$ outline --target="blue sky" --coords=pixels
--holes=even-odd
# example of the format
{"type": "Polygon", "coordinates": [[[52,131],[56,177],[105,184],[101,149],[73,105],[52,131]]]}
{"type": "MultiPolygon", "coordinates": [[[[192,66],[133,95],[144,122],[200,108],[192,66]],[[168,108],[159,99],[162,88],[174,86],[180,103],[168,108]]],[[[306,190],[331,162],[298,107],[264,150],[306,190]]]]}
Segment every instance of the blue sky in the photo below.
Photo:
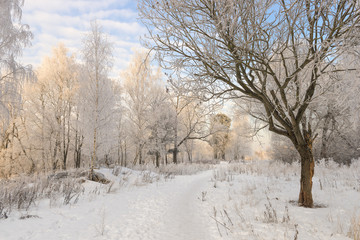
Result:
{"type": "Polygon", "coordinates": [[[43,57],[51,54],[52,47],[56,46],[59,42],[63,42],[68,48],[78,56],[80,55],[81,43],[84,34],[89,28],[91,20],[97,19],[99,24],[103,26],[103,31],[110,35],[110,39],[114,44],[114,68],[112,74],[114,78],[120,71],[126,67],[134,50],[141,47],[139,38],[146,33],[146,28],[142,26],[138,18],[138,13],[136,7],[137,1],[133,0],[25,0],[23,11],[22,22],[29,25],[34,35],[32,42],[32,46],[25,49],[23,54],[22,61],[23,64],[31,64],[36,68],[41,62],[43,57]]]}

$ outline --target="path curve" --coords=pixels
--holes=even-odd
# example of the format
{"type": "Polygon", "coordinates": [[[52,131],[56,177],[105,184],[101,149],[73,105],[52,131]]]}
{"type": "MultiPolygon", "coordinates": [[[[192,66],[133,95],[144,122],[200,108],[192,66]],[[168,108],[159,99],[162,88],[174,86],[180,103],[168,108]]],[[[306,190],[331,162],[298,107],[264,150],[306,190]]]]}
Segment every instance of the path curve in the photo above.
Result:
{"type": "Polygon", "coordinates": [[[194,175],[184,176],[177,176],[173,179],[157,182],[143,186],[134,186],[120,189],[113,193],[101,195],[87,195],[78,204],[63,206],[60,202],[58,206],[49,206],[49,201],[45,200],[28,212],[37,217],[21,220],[14,214],[8,219],[0,221],[0,240],[43,240],[47,239],[58,240],[174,240],[213,240],[220,239],[214,222],[210,216],[208,202],[201,200],[203,192],[209,191],[213,186],[211,179],[213,171],[209,170],[194,175]]]}

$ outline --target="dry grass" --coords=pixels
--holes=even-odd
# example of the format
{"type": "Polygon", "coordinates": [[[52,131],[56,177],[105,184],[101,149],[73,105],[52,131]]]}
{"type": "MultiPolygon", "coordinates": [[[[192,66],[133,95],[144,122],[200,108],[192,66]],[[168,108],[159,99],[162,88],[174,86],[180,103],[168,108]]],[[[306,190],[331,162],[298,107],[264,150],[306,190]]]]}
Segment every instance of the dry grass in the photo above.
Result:
{"type": "Polygon", "coordinates": [[[77,203],[80,195],[84,192],[84,188],[78,178],[68,175],[60,179],[50,176],[43,175],[41,176],[31,176],[33,177],[25,176],[10,180],[4,180],[0,182],[0,218],[6,218],[11,214],[12,210],[29,210],[30,207],[37,204],[42,199],[50,199],[50,204],[53,204],[59,200],[61,200],[64,205],[77,203]]]}
{"type": "Polygon", "coordinates": [[[360,240],[360,215],[356,216],[354,213],[354,215],[351,219],[350,223],[350,227],[347,235],[348,237],[354,240],[360,240]]]}

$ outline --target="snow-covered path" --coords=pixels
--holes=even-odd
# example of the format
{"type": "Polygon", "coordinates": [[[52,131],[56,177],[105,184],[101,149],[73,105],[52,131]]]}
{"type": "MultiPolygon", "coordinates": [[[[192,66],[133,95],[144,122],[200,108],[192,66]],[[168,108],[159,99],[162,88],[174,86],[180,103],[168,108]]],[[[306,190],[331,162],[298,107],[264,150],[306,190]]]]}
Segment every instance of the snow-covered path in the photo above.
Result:
{"type": "Polygon", "coordinates": [[[208,239],[213,239],[212,236],[217,233],[215,227],[208,213],[202,205],[202,194],[210,185],[211,171],[207,171],[194,176],[178,176],[173,180],[157,186],[150,186],[140,192],[135,200],[130,203],[128,213],[123,216],[125,221],[119,221],[119,230],[112,237],[121,236],[121,239],[185,239],[189,240],[208,239]]]}
{"type": "Polygon", "coordinates": [[[354,239],[360,228],[360,191],[359,184],[360,162],[350,167],[318,163],[317,174],[314,178],[313,195],[316,202],[321,207],[310,209],[300,207],[293,203],[296,199],[299,187],[298,163],[290,165],[277,162],[255,162],[226,164],[222,163],[217,165],[211,170],[188,176],[177,176],[173,179],[164,179],[150,184],[148,176],[158,178],[156,174],[125,169],[117,176],[113,176],[110,169],[100,169],[109,179],[116,180],[111,193],[107,193],[109,186],[87,181],[84,185],[87,190],[77,204],[63,206],[61,199],[53,200],[45,199],[27,212],[12,211],[8,219],[0,219],[0,240],[138,240],[209,240],[224,239],[251,240],[296,239],[303,240],[314,239],[325,240],[332,239],[337,240],[354,239]],[[21,221],[20,216],[32,216],[21,221]],[[204,200],[202,194],[206,195],[204,200]]]}
{"type": "Polygon", "coordinates": [[[161,240],[199,240],[204,239],[209,240],[218,238],[219,234],[207,208],[202,201],[202,192],[206,192],[211,186],[212,170],[189,176],[177,176],[173,179],[144,186],[121,189],[114,193],[96,197],[90,201],[84,200],[70,207],[66,206],[51,208],[44,203],[29,213],[40,217],[23,220],[12,218],[0,223],[0,239],[34,239],[38,240],[45,239],[127,239],[134,240],[138,239],[161,240]],[[19,226],[15,230],[14,226],[19,226]]]}

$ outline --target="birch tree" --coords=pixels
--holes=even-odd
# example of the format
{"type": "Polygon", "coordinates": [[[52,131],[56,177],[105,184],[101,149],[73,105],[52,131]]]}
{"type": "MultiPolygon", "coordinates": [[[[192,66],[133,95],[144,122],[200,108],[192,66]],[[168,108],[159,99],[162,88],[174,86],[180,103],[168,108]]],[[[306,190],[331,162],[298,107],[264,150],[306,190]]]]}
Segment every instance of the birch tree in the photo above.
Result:
{"type": "Polygon", "coordinates": [[[32,34],[29,29],[29,26],[21,22],[22,12],[21,8],[24,4],[24,0],[4,0],[0,2],[0,81],[0,151],[8,147],[10,142],[10,134],[15,130],[11,128],[11,121],[15,119],[21,105],[21,90],[23,82],[30,70],[29,68],[23,66],[17,62],[17,59],[22,53],[23,48],[30,45],[32,34]]]}
{"type": "Polygon", "coordinates": [[[160,71],[152,71],[150,63],[150,59],[147,52],[136,52],[126,70],[122,72],[121,76],[124,82],[124,88],[126,92],[125,103],[126,101],[128,119],[131,125],[130,130],[133,139],[132,140],[135,150],[135,154],[133,164],[137,163],[142,164],[144,163],[144,148],[145,148],[150,135],[149,126],[149,121],[151,117],[150,106],[153,100],[156,96],[157,83],[160,79],[160,71]]]}
{"type": "Polygon", "coordinates": [[[113,86],[115,97],[115,104],[116,108],[115,112],[116,132],[116,151],[117,159],[116,164],[122,166],[126,167],[127,163],[127,158],[128,152],[127,147],[129,140],[129,126],[126,120],[126,110],[123,87],[120,82],[114,81],[113,86]]]}
{"type": "Polygon", "coordinates": [[[46,171],[60,169],[58,168],[66,169],[68,162],[72,136],[73,127],[73,116],[77,91],[79,86],[78,79],[78,66],[75,61],[75,55],[69,53],[69,51],[62,43],[53,48],[52,55],[48,57],[45,57],[41,65],[36,71],[37,79],[37,83],[28,84],[26,91],[24,108],[22,113],[26,119],[24,129],[31,129],[31,136],[35,141],[33,143],[29,142],[27,144],[37,144],[34,148],[41,152],[39,155],[42,161],[51,161],[42,164],[42,169],[46,171]]]}
{"type": "Polygon", "coordinates": [[[289,0],[260,1],[216,0],[192,0],[188,1],[166,0],[141,0],[139,4],[140,15],[149,29],[150,47],[157,51],[163,68],[180,71],[186,83],[180,85],[199,93],[204,98],[222,97],[241,98],[261,104],[266,114],[257,117],[266,123],[270,131],[288,138],[293,144],[301,158],[301,170],[299,204],[306,207],[313,207],[312,188],[312,179],[314,172],[313,142],[315,135],[312,128],[312,115],[308,108],[319,90],[319,79],[324,75],[342,69],[334,69],[337,60],[347,46],[353,44],[354,32],[359,23],[359,3],[355,1],[335,1],[289,0]]]}
{"type": "Polygon", "coordinates": [[[111,86],[111,82],[108,75],[113,63],[112,53],[113,47],[107,35],[103,31],[100,25],[94,20],[91,24],[91,28],[84,38],[82,52],[85,70],[85,80],[81,84],[83,98],[84,110],[84,116],[83,121],[87,123],[87,128],[86,132],[91,132],[91,136],[87,136],[88,145],[91,146],[91,173],[98,158],[98,151],[101,146],[103,154],[106,150],[108,141],[105,130],[111,122],[112,111],[112,107],[114,103],[113,92],[111,86]],[[102,137],[101,141],[98,140],[102,137]]]}

